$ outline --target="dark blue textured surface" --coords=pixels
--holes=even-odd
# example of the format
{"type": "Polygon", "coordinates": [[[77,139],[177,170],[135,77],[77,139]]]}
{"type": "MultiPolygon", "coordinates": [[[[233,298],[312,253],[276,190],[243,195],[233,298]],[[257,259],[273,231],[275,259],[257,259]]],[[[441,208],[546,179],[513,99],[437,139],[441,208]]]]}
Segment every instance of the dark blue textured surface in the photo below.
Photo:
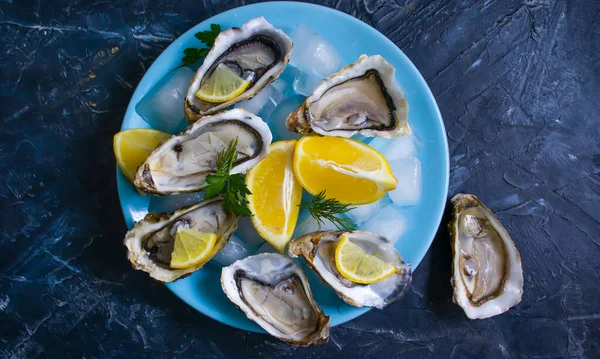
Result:
{"type": "Polygon", "coordinates": [[[412,59],[430,85],[443,114],[450,142],[451,164],[450,195],[463,191],[477,194],[504,222],[521,253],[525,274],[525,291],[522,302],[508,313],[488,320],[469,321],[451,299],[449,241],[444,227],[416,272],[412,289],[403,300],[382,311],[374,311],[332,330],[330,343],[325,347],[301,349],[290,347],[264,335],[243,332],[219,324],[188,308],[164,287],[129,267],[121,241],[126,230],[119,208],[115,183],[111,136],[118,131],[129,97],[147,67],[172,40],[195,24],[219,12],[241,5],[244,1],[163,1],[13,1],[0,3],[0,85],[2,100],[0,119],[0,357],[68,356],[73,357],[171,357],[176,356],[219,357],[329,356],[362,357],[576,357],[600,357],[600,212],[600,130],[598,125],[600,74],[600,3],[592,1],[333,1],[324,3],[370,23],[397,44],[412,59]]]}

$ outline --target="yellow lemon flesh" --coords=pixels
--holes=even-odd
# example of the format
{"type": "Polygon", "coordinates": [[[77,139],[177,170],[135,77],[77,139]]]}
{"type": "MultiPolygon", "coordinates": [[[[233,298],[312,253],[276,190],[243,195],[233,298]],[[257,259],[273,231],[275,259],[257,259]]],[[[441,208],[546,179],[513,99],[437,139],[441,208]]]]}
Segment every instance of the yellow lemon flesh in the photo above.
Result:
{"type": "Polygon", "coordinates": [[[384,261],[371,254],[367,254],[361,247],[351,241],[347,235],[343,235],[337,245],[335,252],[335,263],[338,270],[343,277],[353,282],[363,284],[371,284],[382,280],[395,273],[398,269],[392,264],[384,261]]]}
{"type": "Polygon", "coordinates": [[[179,269],[192,267],[200,264],[208,260],[211,253],[215,245],[217,237],[215,233],[207,233],[192,229],[187,229],[179,227],[176,234],[173,251],[171,257],[170,267],[179,269]]]}
{"type": "Polygon", "coordinates": [[[139,128],[141,129],[131,129],[122,131],[116,134],[113,139],[113,147],[116,159],[119,166],[124,175],[132,182],[136,171],[139,165],[144,162],[152,151],[157,147],[159,143],[169,138],[172,135],[156,130],[139,128]]]}
{"type": "Polygon", "coordinates": [[[219,64],[209,77],[205,79],[196,95],[201,100],[212,103],[220,103],[232,100],[241,94],[248,87],[249,82],[240,77],[224,64],[219,64]]]}
{"type": "Polygon", "coordinates": [[[247,197],[249,202],[248,207],[253,214],[251,219],[258,233],[266,240],[283,253],[288,242],[290,241],[296,225],[302,193],[302,188],[296,179],[292,167],[294,150],[297,140],[275,142],[271,145],[269,154],[247,173],[246,180],[247,187],[253,193],[247,197]]]}
{"type": "Polygon", "coordinates": [[[397,182],[384,156],[370,146],[355,140],[337,137],[326,137],[308,136],[299,140],[295,150],[294,159],[294,171],[298,180],[305,189],[314,196],[325,189],[327,198],[335,198],[344,204],[365,204],[374,202],[379,199],[387,192],[395,188],[397,182]]]}

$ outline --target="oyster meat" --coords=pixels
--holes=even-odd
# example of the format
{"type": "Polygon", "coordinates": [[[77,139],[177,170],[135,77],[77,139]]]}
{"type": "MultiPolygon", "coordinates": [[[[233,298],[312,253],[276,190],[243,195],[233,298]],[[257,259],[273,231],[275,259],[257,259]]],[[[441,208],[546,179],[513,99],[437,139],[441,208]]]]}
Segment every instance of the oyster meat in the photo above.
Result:
{"type": "Polygon", "coordinates": [[[379,55],[370,56],[362,55],[358,61],[333,74],[319,84],[308,98],[293,112],[286,118],[286,125],[289,130],[303,134],[307,134],[314,131],[322,135],[346,137],[350,137],[355,134],[360,134],[371,137],[393,138],[411,133],[407,118],[408,106],[401,89],[395,77],[395,69],[379,55]]]}
{"type": "Polygon", "coordinates": [[[185,111],[186,117],[190,123],[196,121],[205,115],[216,113],[238,102],[251,98],[259,92],[270,83],[279,77],[288,63],[293,44],[290,38],[281,30],[274,27],[262,17],[249,20],[239,28],[232,28],[221,32],[217,37],[212,48],[206,57],[202,65],[197,71],[192,81],[187,94],[185,104],[185,111]],[[202,100],[195,96],[203,83],[220,64],[224,64],[242,78],[249,82],[248,87],[239,95],[232,100],[221,103],[210,103],[202,100]]]}
{"type": "Polygon", "coordinates": [[[410,265],[404,262],[401,255],[386,238],[370,232],[358,231],[349,232],[343,231],[321,231],[307,234],[292,240],[288,247],[288,254],[293,257],[302,256],[309,266],[318,273],[322,280],[331,286],[340,298],[350,305],[357,307],[369,306],[381,309],[392,302],[402,297],[410,285],[412,277],[410,265]],[[337,245],[343,234],[349,235],[351,241],[360,246],[363,250],[395,265],[401,270],[379,282],[368,284],[358,284],[347,279],[338,272],[335,262],[335,251],[337,245]]]}
{"type": "Polygon", "coordinates": [[[297,264],[291,258],[275,253],[262,253],[239,260],[229,266],[222,269],[221,282],[223,290],[229,299],[252,320],[273,336],[292,344],[304,346],[324,344],[328,341],[330,325],[330,320],[318,306],[313,297],[306,276],[297,264]]]}
{"type": "Polygon", "coordinates": [[[161,143],[138,168],[135,176],[134,183],[137,187],[147,192],[157,194],[169,194],[200,191],[207,186],[206,179],[207,175],[215,172],[218,153],[224,149],[236,138],[238,156],[231,173],[245,173],[268,154],[272,136],[267,124],[259,117],[243,109],[234,109],[214,115],[205,117],[202,121],[192,124],[182,132],[161,143]]]}
{"type": "Polygon", "coordinates": [[[237,216],[227,214],[222,207],[222,200],[219,196],[190,206],[182,208],[170,214],[148,213],[143,220],[136,223],[133,229],[127,233],[124,242],[128,250],[127,255],[134,268],[148,272],[152,278],[165,282],[170,282],[186,276],[199,269],[226,245],[230,237],[237,227],[237,216]],[[170,268],[171,255],[173,250],[176,233],[179,227],[190,228],[205,232],[217,234],[217,240],[212,253],[204,262],[189,268],[180,269],[170,268]]]}
{"type": "Polygon", "coordinates": [[[467,316],[471,319],[482,319],[501,314],[520,302],[523,291],[523,274],[520,256],[512,240],[505,229],[489,209],[479,201],[476,196],[468,194],[458,194],[451,200],[454,208],[452,221],[449,226],[453,252],[453,276],[451,282],[454,289],[454,302],[463,308],[467,316]]]}

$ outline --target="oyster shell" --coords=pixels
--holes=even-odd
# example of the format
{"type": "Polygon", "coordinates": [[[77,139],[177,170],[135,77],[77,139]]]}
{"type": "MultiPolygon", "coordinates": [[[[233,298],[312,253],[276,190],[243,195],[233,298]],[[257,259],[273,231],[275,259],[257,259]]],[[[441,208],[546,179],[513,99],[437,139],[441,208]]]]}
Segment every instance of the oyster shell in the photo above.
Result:
{"type": "Polygon", "coordinates": [[[186,117],[190,123],[194,122],[204,115],[216,113],[234,104],[252,97],[262,90],[267,85],[279,77],[288,63],[293,44],[290,38],[281,30],[274,27],[262,17],[248,20],[240,29],[236,27],[221,32],[217,37],[211,50],[206,57],[202,65],[197,71],[188,90],[185,103],[185,111],[186,117]],[[232,100],[221,103],[211,103],[203,101],[195,96],[205,78],[222,62],[250,83],[244,92],[232,100]]]}
{"type": "Polygon", "coordinates": [[[345,67],[338,72],[333,74],[319,84],[308,98],[293,112],[286,118],[286,125],[289,130],[303,134],[307,134],[314,131],[322,135],[348,137],[358,133],[370,137],[392,138],[411,133],[407,118],[408,106],[401,89],[395,78],[395,69],[379,55],[370,56],[362,55],[357,62],[345,67]]]}
{"type": "Polygon", "coordinates": [[[370,232],[358,231],[349,232],[345,231],[321,231],[307,234],[292,240],[288,247],[289,256],[295,257],[302,256],[309,266],[318,273],[320,277],[336,291],[337,295],[347,303],[355,307],[372,306],[380,309],[403,296],[411,283],[412,275],[410,265],[404,262],[401,255],[386,238],[370,232]],[[338,242],[343,234],[349,234],[352,241],[368,253],[377,255],[381,258],[395,265],[402,270],[379,282],[366,285],[352,282],[345,278],[338,272],[335,262],[335,250],[338,242]]]}
{"type": "Polygon", "coordinates": [[[170,282],[186,276],[199,269],[226,245],[231,235],[237,228],[237,217],[224,212],[222,205],[222,198],[216,197],[190,206],[182,208],[170,214],[148,213],[143,220],[136,223],[133,229],[126,233],[124,243],[128,250],[127,255],[134,268],[148,272],[152,278],[165,282],[170,282]],[[216,233],[217,239],[212,253],[206,261],[190,268],[176,269],[169,267],[177,228],[181,226],[205,232],[216,233]]]}
{"type": "Polygon", "coordinates": [[[523,274],[520,256],[512,240],[502,225],[489,209],[479,201],[476,196],[468,194],[458,194],[451,199],[454,208],[453,219],[449,226],[453,252],[453,276],[451,282],[454,289],[454,302],[463,308],[467,316],[471,319],[482,319],[501,314],[520,302],[523,291],[523,274]]]}
{"type": "Polygon", "coordinates": [[[206,176],[216,171],[217,154],[228,146],[237,136],[238,142],[237,146],[238,156],[231,173],[245,173],[268,154],[272,136],[267,124],[259,117],[243,109],[234,109],[214,115],[204,117],[202,121],[191,125],[182,132],[161,143],[138,168],[135,176],[134,183],[137,187],[147,192],[158,194],[168,194],[199,191],[206,187],[206,176]]]}
{"type": "Polygon", "coordinates": [[[229,266],[222,269],[221,282],[223,290],[230,300],[252,320],[273,336],[289,343],[303,346],[324,344],[328,341],[330,325],[329,317],[325,315],[313,298],[306,276],[297,264],[288,257],[275,253],[262,253],[239,260],[229,266]]]}

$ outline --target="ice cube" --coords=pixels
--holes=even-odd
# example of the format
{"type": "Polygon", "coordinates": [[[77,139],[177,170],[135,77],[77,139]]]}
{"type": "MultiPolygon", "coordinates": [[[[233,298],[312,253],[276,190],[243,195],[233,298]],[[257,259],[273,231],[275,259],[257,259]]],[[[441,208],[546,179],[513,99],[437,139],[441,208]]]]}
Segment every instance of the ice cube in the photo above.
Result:
{"type": "Polygon", "coordinates": [[[290,64],[304,72],[311,73],[321,78],[326,77],[338,70],[341,66],[341,56],[333,46],[309,27],[301,23],[292,31],[290,36],[294,44],[294,48],[291,54],[290,60],[290,64]]]}
{"type": "Polygon", "coordinates": [[[377,201],[373,203],[362,205],[355,205],[355,208],[346,213],[348,217],[354,220],[356,224],[360,224],[369,219],[375,214],[382,209],[391,203],[391,199],[386,195],[377,201]]]}
{"type": "Polygon", "coordinates": [[[300,70],[290,65],[288,65],[278,79],[274,81],[272,85],[285,95],[283,97],[287,97],[295,95],[293,88],[293,83],[296,77],[300,74],[300,70]]]}
{"type": "Polygon", "coordinates": [[[391,139],[382,138],[378,137],[373,137],[368,143],[368,145],[380,152],[383,152],[384,150],[393,140],[391,139]]]}
{"type": "Polygon", "coordinates": [[[187,67],[183,67],[172,71],[148,92],[136,106],[136,112],[155,129],[172,134],[176,133],[184,129],[187,125],[184,113],[184,103],[190,83],[194,75],[194,71],[187,67]]]}
{"type": "Polygon", "coordinates": [[[393,243],[397,241],[404,232],[406,228],[406,220],[399,210],[390,204],[384,208],[370,219],[360,226],[360,230],[372,232],[385,237],[393,243]]]}
{"type": "Polygon", "coordinates": [[[422,185],[421,164],[418,158],[409,158],[405,159],[398,159],[389,162],[391,170],[398,181],[396,188],[388,193],[392,201],[399,206],[407,206],[417,204],[420,200],[422,192],[422,185]]]}
{"type": "MultiPolygon", "coordinates": [[[[294,234],[294,238],[305,234],[314,232],[319,231],[318,222],[307,212],[302,219],[296,226],[294,234]]],[[[337,228],[333,222],[326,220],[321,225],[320,231],[331,230],[336,230],[337,228]]]]}
{"type": "Polygon", "coordinates": [[[220,252],[216,254],[210,261],[222,266],[226,266],[230,265],[236,261],[244,258],[252,254],[253,251],[249,249],[241,239],[234,235],[232,235],[227,243],[220,252]]]}
{"type": "Polygon", "coordinates": [[[294,80],[293,85],[294,92],[300,95],[309,96],[313,92],[314,88],[318,86],[322,82],[322,77],[317,76],[311,73],[305,72],[299,72],[294,80]]]}
{"type": "Polygon", "coordinates": [[[269,243],[267,242],[258,248],[258,249],[255,253],[255,254],[266,253],[278,253],[277,249],[272,245],[269,243]]]}
{"type": "Polygon", "coordinates": [[[171,213],[176,210],[202,201],[204,197],[204,192],[200,193],[186,193],[173,195],[157,196],[153,196],[151,197],[148,209],[150,212],[165,213],[171,213]]]}
{"type": "Polygon", "coordinates": [[[283,79],[282,78],[278,78],[278,79],[271,83],[270,87],[271,86],[278,90],[278,91],[282,93],[286,90],[288,86],[287,82],[283,79]]]}
{"type": "Polygon", "coordinates": [[[300,135],[287,129],[285,122],[287,116],[291,113],[304,101],[304,97],[296,95],[297,96],[288,97],[279,104],[268,120],[269,127],[273,133],[274,141],[295,139],[299,139],[300,135]]]}
{"type": "Polygon", "coordinates": [[[253,247],[257,247],[266,241],[259,235],[251,221],[248,217],[240,217],[238,221],[238,228],[236,233],[248,246],[253,247]]]}
{"type": "Polygon", "coordinates": [[[235,104],[234,108],[243,108],[255,114],[264,119],[268,119],[277,106],[283,98],[283,94],[276,88],[271,85],[269,85],[249,100],[245,100],[235,104]]]}
{"type": "Polygon", "coordinates": [[[372,139],[370,138],[360,134],[356,134],[351,137],[356,140],[365,143],[367,143],[372,139]]]}
{"type": "Polygon", "coordinates": [[[413,136],[401,136],[392,140],[388,140],[389,144],[381,151],[388,161],[394,161],[392,160],[411,158],[416,156],[417,150],[415,144],[415,140],[413,136]]]}

